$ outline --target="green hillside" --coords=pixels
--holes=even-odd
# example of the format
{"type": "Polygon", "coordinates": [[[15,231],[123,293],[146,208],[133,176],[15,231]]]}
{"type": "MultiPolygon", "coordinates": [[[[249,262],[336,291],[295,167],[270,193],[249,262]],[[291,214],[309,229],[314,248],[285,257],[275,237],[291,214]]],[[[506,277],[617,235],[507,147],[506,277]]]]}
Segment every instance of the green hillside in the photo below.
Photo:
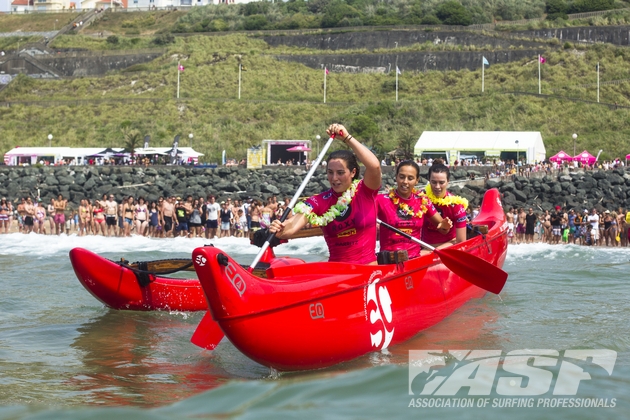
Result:
{"type": "MultiPolygon", "coordinates": [[[[274,54],[317,54],[321,51],[283,47],[271,48],[262,40],[242,34],[178,37],[155,44],[156,34],[125,36],[119,21],[121,32],[100,28],[116,35],[117,42],[105,37],[83,35],[63,36],[53,41],[56,48],[76,47],[94,49],[132,49],[160,46],[169,50],[159,59],[111,75],[60,80],[39,80],[21,76],[0,92],[0,149],[7,150],[16,146],[40,146],[48,144],[47,134],[54,134],[53,144],[68,146],[124,146],[124,132],[132,130],[152,137],[152,145],[168,146],[176,134],[194,133],[194,147],[205,154],[205,161],[218,161],[221,150],[226,149],[229,157],[243,158],[247,147],[259,144],[264,139],[312,139],[334,120],[347,124],[356,135],[381,153],[400,147],[408,149],[424,130],[508,130],[541,131],[550,155],[561,149],[573,152],[573,132],[578,134],[577,149],[603,150],[602,159],[630,154],[630,127],[628,123],[630,100],[629,49],[603,45],[550,45],[542,71],[542,93],[555,97],[517,96],[510,92],[538,93],[538,65],[536,57],[503,65],[493,64],[485,71],[485,93],[481,95],[481,71],[418,72],[404,71],[399,80],[399,101],[395,102],[395,74],[368,74],[330,73],[327,79],[327,104],[323,104],[323,72],[299,64],[276,61],[274,54]],[[618,103],[618,108],[583,101],[596,101],[596,65],[599,61],[601,82],[600,102],[610,104],[618,103]],[[178,60],[186,69],[181,73],[180,100],[176,100],[178,60]],[[238,98],[238,62],[244,66],[240,101],[238,98]]],[[[415,45],[408,50],[432,49],[427,45],[415,45]]],[[[344,55],[350,51],[334,51],[344,55]]]]}

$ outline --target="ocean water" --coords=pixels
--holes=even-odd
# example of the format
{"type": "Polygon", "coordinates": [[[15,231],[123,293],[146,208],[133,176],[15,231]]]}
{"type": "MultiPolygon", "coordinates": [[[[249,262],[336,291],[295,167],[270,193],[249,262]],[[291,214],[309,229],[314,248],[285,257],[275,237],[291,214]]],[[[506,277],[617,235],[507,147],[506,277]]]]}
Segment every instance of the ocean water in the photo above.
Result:
{"type": "MultiPolygon", "coordinates": [[[[114,311],[103,306],[80,285],[70,265],[67,252],[78,245],[113,259],[143,260],[188,257],[194,248],[211,242],[244,263],[250,263],[258,249],[243,239],[231,238],[210,241],[195,239],[104,238],[67,236],[55,237],[12,234],[0,236],[0,419],[139,417],[143,418],[381,418],[388,417],[409,418],[433,417],[458,418],[625,418],[630,416],[630,309],[628,273],[630,269],[630,250],[537,244],[510,246],[504,268],[510,276],[502,293],[470,301],[445,320],[408,341],[385,352],[370,353],[352,361],[323,370],[278,374],[246,358],[225,339],[213,353],[199,349],[188,342],[202,313],[114,311]],[[410,366],[437,356],[410,360],[410,354],[433,349],[452,356],[464,350],[500,352],[504,359],[486,395],[478,380],[494,358],[487,358],[468,374],[469,384],[451,393],[423,395],[422,375],[410,377],[410,366]],[[524,359],[531,375],[506,374],[502,369],[511,354],[520,354],[526,349],[540,356],[524,359]],[[514,398],[496,388],[501,376],[516,377],[518,387],[534,390],[514,398]],[[605,350],[617,358],[604,362],[599,358],[566,359],[566,350],[605,350]],[[573,396],[553,395],[561,377],[578,387],[573,396]],[[572,373],[560,372],[563,359],[582,369],[572,373]]],[[[277,247],[276,253],[316,261],[328,258],[322,238],[305,238],[277,247]]],[[[450,357],[432,374],[450,378],[462,372],[459,358],[450,357]]]]}

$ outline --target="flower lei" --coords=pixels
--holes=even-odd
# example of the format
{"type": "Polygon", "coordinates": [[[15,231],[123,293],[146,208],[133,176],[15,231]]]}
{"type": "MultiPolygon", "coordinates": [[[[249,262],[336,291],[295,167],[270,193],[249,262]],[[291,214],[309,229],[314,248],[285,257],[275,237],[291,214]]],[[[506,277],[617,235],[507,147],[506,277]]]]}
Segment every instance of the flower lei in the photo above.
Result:
{"type": "Polygon", "coordinates": [[[468,200],[462,197],[451,195],[453,196],[446,196],[442,198],[436,197],[431,188],[429,183],[425,188],[426,194],[431,201],[434,205],[443,206],[448,206],[452,205],[461,204],[466,210],[468,206],[468,200]]]}
{"type": "Polygon", "coordinates": [[[389,197],[395,206],[399,206],[398,207],[403,214],[413,217],[421,218],[426,213],[429,202],[427,196],[414,188],[412,191],[410,198],[414,196],[422,201],[420,202],[420,207],[418,211],[414,213],[414,209],[407,204],[401,201],[399,196],[396,193],[396,189],[392,188],[389,193],[389,197]]]}
{"type": "Polygon", "coordinates": [[[355,180],[351,185],[338,199],[336,203],[329,208],[330,209],[320,216],[313,213],[312,208],[303,202],[300,202],[296,204],[293,210],[294,213],[300,213],[304,214],[308,222],[313,226],[320,227],[325,226],[331,222],[345,211],[348,207],[357,191],[357,186],[360,180],[355,180]]]}

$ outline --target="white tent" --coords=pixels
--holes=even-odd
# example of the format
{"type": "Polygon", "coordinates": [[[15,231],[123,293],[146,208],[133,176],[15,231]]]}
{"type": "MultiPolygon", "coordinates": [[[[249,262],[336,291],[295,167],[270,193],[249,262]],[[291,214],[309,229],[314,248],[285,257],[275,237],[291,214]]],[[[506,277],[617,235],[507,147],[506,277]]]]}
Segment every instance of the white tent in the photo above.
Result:
{"type": "MultiPolygon", "coordinates": [[[[56,163],[63,159],[68,159],[73,160],[75,164],[85,164],[86,157],[94,155],[104,150],[104,147],[90,148],[54,147],[17,147],[5,153],[4,158],[5,164],[10,165],[16,165],[25,164],[32,165],[36,164],[42,159],[56,163]]],[[[117,152],[122,152],[124,148],[114,148],[113,150],[117,152]]]]}
{"type": "Polygon", "coordinates": [[[414,148],[414,154],[419,156],[424,153],[442,153],[446,155],[448,165],[459,159],[461,155],[481,152],[487,157],[499,157],[502,152],[518,153],[526,158],[527,163],[546,160],[546,151],[540,132],[471,131],[458,131],[446,132],[424,131],[414,148]]]}

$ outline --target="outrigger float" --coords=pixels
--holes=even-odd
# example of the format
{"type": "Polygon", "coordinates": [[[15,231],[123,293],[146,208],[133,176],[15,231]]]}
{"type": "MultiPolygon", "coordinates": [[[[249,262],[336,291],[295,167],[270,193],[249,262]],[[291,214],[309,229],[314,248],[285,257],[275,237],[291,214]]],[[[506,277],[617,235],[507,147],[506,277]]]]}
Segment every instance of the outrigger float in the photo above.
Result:
{"type": "MultiPolygon", "coordinates": [[[[78,279],[88,292],[105,305],[113,309],[146,311],[159,310],[184,311],[208,311],[208,306],[198,278],[175,278],[166,276],[179,272],[195,272],[191,259],[169,259],[131,263],[123,258],[119,261],[110,260],[83,248],[73,248],[69,254],[71,263],[78,279]]],[[[258,264],[255,273],[260,276],[264,276],[268,268],[292,263],[291,259],[276,258],[271,251],[267,259],[258,264]]],[[[297,237],[305,237],[321,235],[321,229],[304,229],[297,237]]]]}
{"type": "MultiPolygon", "coordinates": [[[[294,258],[285,258],[283,265],[267,268],[264,278],[242,267],[223,251],[213,247],[200,247],[193,251],[193,263],[210,308],[210,313],[202,320],[193,337],[192,342],[212,350],[224,334],[246,356],[266,366],[285,371],[322,368],[353,359],[372,351],[380,351],[409,339],[421,331],[438,323],[470,299],[482,297],[487,290],[499,293],[508,275],[501,269],[507,254],[507,225],[498,190],[486,191],[479,215],[474,219],[473,224],[488,226],[487,234],[477,236],[452,247],[435,250],[430,254],[395,264],[363,265],[335,262],[308,263],[294,258]]],[[[261,261],[273,259],[272,248],[266,248],[261,261]]]]}

